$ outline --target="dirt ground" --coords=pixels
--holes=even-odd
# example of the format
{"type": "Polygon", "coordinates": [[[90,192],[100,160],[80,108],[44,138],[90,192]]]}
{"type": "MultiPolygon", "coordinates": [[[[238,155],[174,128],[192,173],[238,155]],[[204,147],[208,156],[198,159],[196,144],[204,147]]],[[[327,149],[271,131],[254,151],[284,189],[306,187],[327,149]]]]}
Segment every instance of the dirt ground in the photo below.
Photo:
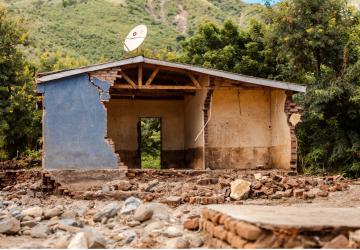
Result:
{"type": "MultiPolygon", "coordinates": [[[[0,235],[0,248],[74,248],[78,247],[113,248],[207,248],[207,243],[200,230],[189,230],[183,226],[185,222],[200,216],[200,211],[205,205],[184,203],[175,207],[171,207],[158,201],[149,202],[132,197],[125,200],[89,200],[75,199],[65,196],[50,195],[28,192],[29,186],[25,183],[17,185],[22,188],[10,191],[0,190],[0,232],[6,232],[0,235]]],[[[244,205],[264,205],[268,206],[279,205],[283,206],[352,207],[360,207],[360,183],[353,181],[344,191],[329,192],[327,197],[315,197],[311,199],[306,199],[297,197],[265,198],[257,198],[251,197],[238,201],[224,201],[244,205]]]]}

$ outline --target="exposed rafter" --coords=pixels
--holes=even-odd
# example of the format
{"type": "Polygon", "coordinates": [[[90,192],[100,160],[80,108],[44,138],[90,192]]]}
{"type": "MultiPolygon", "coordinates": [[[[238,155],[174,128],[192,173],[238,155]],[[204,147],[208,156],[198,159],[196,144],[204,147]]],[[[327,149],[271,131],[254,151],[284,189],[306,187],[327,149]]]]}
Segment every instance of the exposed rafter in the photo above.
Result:
{"type": "Polygon", "coordinates": [[[154,70],[147,81],[145,85],[146,86],[150,86],[152,82],[156,76],[159,71],[159,67],[155,68],[154,70]]]}
{"type": "Polygon", "coordinates": [[[131,78],[123,71],[121,71],[121,74],[128,83],[135,89],[137,88],[137,86],[131,78]]]}
{"type": "Polygon", "coordinates": [[[198,81],[193,74],[189,72],[188,75],[191,80],[196,87],[196,88],[200,89],[201,87],[200,83],[198,81]]]}

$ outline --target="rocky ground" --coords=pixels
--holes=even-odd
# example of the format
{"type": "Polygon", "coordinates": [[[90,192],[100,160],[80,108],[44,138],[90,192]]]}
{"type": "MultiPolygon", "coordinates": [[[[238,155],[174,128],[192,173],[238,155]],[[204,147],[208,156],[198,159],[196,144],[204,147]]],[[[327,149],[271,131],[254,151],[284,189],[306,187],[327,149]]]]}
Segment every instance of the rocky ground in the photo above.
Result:
{"type": "MultiPolygon", "coordinates": [[[[358,195],[360,191],[360,183],[355,180],[347,180],[341,176],[319,177],[285,176],[272,173],[256,173],[243,176],[219,176],[215,178],[204,176],[197,177],[196,181],[190,182],[175,182],[175,187],[169,188],[169,184],[165,180],[145,182],[135,185],[134,179],[130,180],[127,189],[147,189],[148,193],[158,194],[166,191],[166,196],[149,201],[131,196],[124,200],[109,199],[101,200],[95,199],[91,200],[75,199],[65,196],[50,195],[36,191],[36,183],[24,182],[3,188],[0,192],[0,248],[178,248],[207,248],[207,243],[198,229],[200,212],[204,204],[208,204],[212,202],[223,203],[299,206],[350,207],[360,207],[360,199],[358,195]]],[[[99,192],[106,193],[111,191],[116,184],[106,185],[99,192]]],[[[121,186],[126,186],[122,180],[121,186]]]]}

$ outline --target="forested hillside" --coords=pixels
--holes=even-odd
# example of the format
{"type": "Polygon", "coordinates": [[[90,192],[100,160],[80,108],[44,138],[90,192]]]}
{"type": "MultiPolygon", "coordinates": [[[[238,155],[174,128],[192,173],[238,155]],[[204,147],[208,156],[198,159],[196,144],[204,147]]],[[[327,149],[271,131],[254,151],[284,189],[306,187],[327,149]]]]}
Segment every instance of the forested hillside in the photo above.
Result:
{"type": "Polygon", "coordinates": [[[239,0],[178,0],[174,1],[162,0],[1,0],[5,5],[12,15],[23,18],[28,27],[32,44],[29,48],[29,53],[35,61],[43,53],[47,51],[60,51],[69,55],[83,58],[92,63],[100,61],[119,59],[124,55],[121,42],[133,26],[143,23],[149,27],[149,34],[143,49],[155,53],[165,50],[178,50],[180,41],[193,33],[199,23],[206,20],[220,23],[227,19],[231,19],[240,24],[245,26],[251,17],[259,17],[265,6],[257,4],[245,4],[239,0]]]}

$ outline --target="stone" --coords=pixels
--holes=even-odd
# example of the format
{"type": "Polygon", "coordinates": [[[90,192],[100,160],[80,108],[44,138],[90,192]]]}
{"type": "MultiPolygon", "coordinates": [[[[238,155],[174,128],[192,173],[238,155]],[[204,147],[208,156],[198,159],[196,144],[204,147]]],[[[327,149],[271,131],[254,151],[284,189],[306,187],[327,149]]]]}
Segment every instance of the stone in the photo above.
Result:
{"type": "Polygon", "coordinates": [[[256,240],[262,233],[262,229],[254,225],[248,223],[242,222],[237,222],[235,225],[237,235],[247,240],[256,240]]]}
{"type": "Polygon", "coordinates": [[[76,220],[72,219],[63,219],[59,220],[58,224],[61,224],[69,226],[73,226],[77,227],[80,226],[80,222],[79,224],[76,220]]]}
{"type": "Polygon", "coordinates": [[[246,199],[248,196],[250,191],[250,187],[251,183],[247,181],[240,179],[238,179],[230,183],[231,187],[230,199],[231,198],[237,200],[246,199]]]}
{"type": "Polygon", "coordinates": [[[134,219],[138,221],[143,222],[152,218],[154,211],[148,206],[144,205],[140,205],[136,210],[134,214],[134,219]]]}
{"type": "Polygon", "coordinates": [[[151,181],[150,181],[145,188],[145,191],[148,192],[154,192],[154,187],[156,187],[159,183],[160,182],[156,179],[151,181]]]}
{"type": "Polygon", "coordinates": [[[30,216],[35,218],[36,217],[41,217],[43,212],[43,209],[40,207],[37,206],[33,207],[26,209],[21,212],[22,216],[30,216]]]}
{"type": "Polygon", "coordinates": [[[203,246],[204,242],[200,235],[195,235],[197,236],[188,236],[186,237],[190,243],[190,247],[193,248],[198,248],[202,246],[203,246]]]}
{"type": "Polygon", "coordinates": [[[67,248],[70,249],[88,249],[88,243],[84,232],[79,232],[73,237],[69,244],[67,248]]]}
{"type": "Polygon", "coordinates": [[[37,225],[41,220],[41,218],[39,217],[36,218],[31,220],[23,221],[21,222],[21,226],[27,226],[31,228],[37,225]]]}
{"type": "Polygon", "coordinates": [[[136,235],[136,234],[134,231],[130,230],[125,230],[125,231],[119,234],[119,236],[123,239],[123,243],[125,244],[129,244],[130,243],[135,239],[136,235]]]}
{"type": "Polygon", "coordinates": [[[258,190],[264,185],[260,182],[255,182],[252,184],[252,188],[256,190],[258,190]]]}
{"type": "Polygon", "coordinates": [[[298,198],[302,198],[304,194],[305,190],[303,189],[294,189],[293,191],[294,197],[298,198]]]}
{"type": "Polygon", "coordinates": [[[136,220],[133,220],[129,221],[125,224],[128,225],[130,227],[134,227],[142,224],[141,223],[141,222],[136,220]]]}
{"type": "Polygon", "coordinates": [[[101,191],[105,193],[112,191],[111,190],[110,186],[106,184],[102,186],[102,190],[101,191]]]}
{"type": "Polygon", "coordinates": [[[314,193],[310,191],[309,192],[305,192],[303,195],[304,198],[307,199],[314,199],[315,197],[315,193],[314,193]]]}
{"type": "Polygon", "coordinates": [[[118,190],[123,191],[128,191],[130,190],[132,186],[130,182],[125,180],[122,180],[118,182],[116,186],[118,190]]]}
{"type": "Polygon", "coordinates": [[[291,186],[291,187],[295,187],[299,186],[299,184],[296,179],[288,179],[286,183],[287,184],[291,186]]]}
{"type": "Polygon", "coordinates": [[[61,216],[62,219],[74,219],[78,216],[77,212],[69,210],[64,212],[63,212],[61,216]]]}
{"type": "Polygon", "coordinates": [[[44,212],[44,217],[45,219],[49,219],[54,217],[59,216],[63,213],[62,209],[59,207],[54,207],[56,208],[45,209],[44,212]]]}
{"type": "Polygon", "coordinates": [[[184,228],[190,230],[195,230],[199,229],[199,218],[195,218],[191,219],[187,219],[183,224],[184,228]]]}
{"type": "Polygon", "coordinates": [[[0,233],[5,234],[17,234],[20,230],[21,229],[20,225],[20,221],[12,217],[8,217],[0,221],[0,233]]]}
{"type": "Polygon", "coordinates": [[[69,238],[68,236],[64,236],[62,237],[61,237],[54,242],[53,241],[52,248],[55,249],[66,249],[68,247],[69,243],[69,238]]]}
{"type": "Polygon", "coordinates": [[[178,226],[169,226],[171,227],[167,227],[163,232],[163,235],[167,237],[172,238],[179,237],[183,235],[182,229],[178,226]]]}
{"type": "Polygon", "coordinates": [[[121,214],[129,214],[129,213],[134,211],[143,203],[138,198],[132,197],[130,197],[125,200],[125,201],[121,211],[121,214]]]}
{"type": "Polygon", "coordinates": [[[344,249],[349,247],[349,241],[346,236],[345,236],[342,234],[337,236],[330,241],[325,244],[322,248],[325,249],[344,249]]]}
{"type": "Polygon", "coordinates": [[[254,176],[255,180],[261,180],[262,178],[262,173],[255,173],[254,176]]]}
{"type": "Polygon", "coordinates": [[[190,244],[188,240],[185,238],[179,238],[176,240],[175,247],[177,249],[186,249],[190,248],[190,244]]]}
{"type": "Polygon", "coordinates": [[[284,191],[284,195],[283,196],[288,198],[292,196],[293,189],[292,191],[292,189],[288,189],[284,191]]]}
{"type": "Polygon", "coordinates": [[[360,230],[355,230],[357,231],[351,232],[349,234],[349,240],[353,243],[358,246],[360,246],[360,230]]]}
{"type": "Polygon", "coordinates": [[[104,218],[108,219],[113,217],[116,216],[119,210],[119,206],[117,202],[113,202],[107,205],[95,214],[93,218],[94,222],[101,222],[103,219],[104,218]]]}
{"type": "Polygon", "coordinates": [[[160,221],[156,221],[149,223],[144,229],[144,231],[148,233],[153,233],[151,232],[157,231],[162,229],[166,226],[164,222],[160,221]]]}
{"type": "Polygon", "coordinates": [[[285,196],[285,192],[283,191],[278,191],[276,192],[274,193],[276,194],[271,195],[270,198],[273,199],[280,199],[284,197],[285,196]]]}
{"type": "Polygon", "coordinates": [[[182,201],[182,197],[180,196],[170,196],[166,198],[164,202],[168,205],[172,207],[176,207],[180,205],[182,201]]]}
{"type": "Polygon", "coordinates": [[[86,228],[81,231],[85,233],[86,240],[87,238],[88,248],[91,249],[105,249],[107,244],[107,242],[103,235],[99,232],[93,228],[86,228]]]}
{"type": "Polygon", "coordinates": [[[49,232],[49,229],[47,225],[43,223],[39,223],[31,229],[31,237],[36,238],[46,238],[49,232]]]}

